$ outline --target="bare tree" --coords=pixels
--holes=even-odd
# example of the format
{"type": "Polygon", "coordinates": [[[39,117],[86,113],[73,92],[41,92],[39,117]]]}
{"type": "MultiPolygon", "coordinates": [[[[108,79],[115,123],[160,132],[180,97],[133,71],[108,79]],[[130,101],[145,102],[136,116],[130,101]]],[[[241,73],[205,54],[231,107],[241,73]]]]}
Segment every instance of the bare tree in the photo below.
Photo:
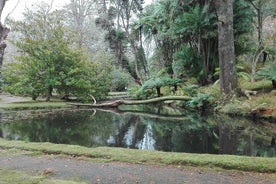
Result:
{"type": "MultiPolygon", "coordinates": [[[[4,54],[5,49],[7,45],[5,41],[6,37],[7,37],[10,30],[10,29],[5,26],[5,25],[1,23],[3,22],[0,22],[0,67],[2,67],[4,54]]],[[[5,4],[7,0],[0,0],[0,21],[1,19],[3,10],[5,6],[5,4]]]]}
{"type": "Polygon", "coordinates": [[[88,40],[85,40],[88,38],[86,38],[88,34],[87,31],[90,24],[90,16],[94,14],[95,12],[95,5],[94,1],[96,0],[70,0],[70,2],[68,6],[67,7],[67,13],[70,15],[68,16],[71,20],[71,22],[74,30],[77,34],[78,44],[80,47],[86,46],[85,45],[88,40]]]}
{"type": "Polygon", "coordinates": [[[237,81],[235,65],[236,64],[235,57],[234,41],[233,24],[233,6],[234,0],[217,0],[215,1],[214,1],[217,14],[219,23],[218,26],[218,47],[219,55],[220,77],[220,88],[221,94],[227,96],[231,94],[232,92],[236,90],[237,86],[237,81]]]}

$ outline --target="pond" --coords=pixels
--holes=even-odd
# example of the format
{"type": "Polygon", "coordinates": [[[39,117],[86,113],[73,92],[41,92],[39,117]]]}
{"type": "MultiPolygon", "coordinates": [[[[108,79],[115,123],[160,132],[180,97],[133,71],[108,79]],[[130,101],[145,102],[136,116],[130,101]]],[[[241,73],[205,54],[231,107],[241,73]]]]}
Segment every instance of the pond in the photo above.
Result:
{"type": "Polygon", "coordinates": [[[86,110],[77,109],[49,111],[30,111],[6,112],[1,114],[0,133],[0,137],[10,140],[22,140],[32,142],[49,142],[61,144],[71,144],[89,147],[107,146],[139,149],[156,150],[170,152],[204,153],[217,154],[228,154],[256,156],[276,157],[276,149],[275,145],[276,131],[276,124],[265,120],[254,121],[244,118],[234,118],[227,116],[216,115],[208,116],[201,116],[198,114],[185,111],[172,111],[175,113],[169,113],[166,110],[147,107],[144,111],[134,111],[123,107],[120,111],[92,109],[86,110]]]}

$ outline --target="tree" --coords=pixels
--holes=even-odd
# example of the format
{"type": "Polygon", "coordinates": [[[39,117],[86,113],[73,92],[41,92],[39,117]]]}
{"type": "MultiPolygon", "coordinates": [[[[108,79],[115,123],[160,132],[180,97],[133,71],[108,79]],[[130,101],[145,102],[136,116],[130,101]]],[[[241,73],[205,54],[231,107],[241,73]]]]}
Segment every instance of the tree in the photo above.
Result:
{"type": "Polygon", "coordinates": [[[270,0],[248,0],[254,9],[257,15],[257,21],[256,25],[258,38],[258,48],[263,45],[263,24],[266,17],[271,16],[275,16],[275,8],[276,10],[275,2],[274,2],[270,0]]]}
{"type": "MultiPolygon", "coordinates": [[[[0,22],[0,68],[2,67],[3,63],[4,52],[7,45],[5,42],[5,40],[7,37],[10,30],[10,29],[5,26],[5,25],[1,23],[3,22],[0,22]]],[[[2,12],[5,6],[5,4],[7,0],[0,0],[0,19],[1,21],[2,13],[2,12]]]]}
{"type": "Polygon", "coordinates": [[[234,92],[236,90],[237,86],[237,81],[235,65],[236,64],[235,57],[234,41],[233,18],[233,6],[234,0],[217,0],[214,2],[218,18],[218,49],[219,55],[220,77],[220,90],[222,95],[226,95],[227,96],[234,92]]]}
{"type": "Polygon", "coordinates": [[[175,52],[174,57],[175,61],[182,61],[182,63],[186,65],[186,70],[193,73],[197,76],[199,82],[204,85],[210,83],[212,74],[214,73],[217,61],[217,49],[214,49],[217,43],[217,34],[216,30],[217,22],[213,6],[207,1],[201,4],[196,4],[192,6],[188,6],[188,11],[178,16],[176,19],[174,27],[174,34],[183,36],[186,40],[182,47],[177,51],[175,52]],[[191,55],[192,52],[192,57],[179,58],[183,55],[191,55]],[[187,53],[187,48],[189,48],[188,51],[190,53],[187,53]],[[193,62],[189,62],[190,59],[193,62]],[[196,65],[198,67],[192,67],[196,65]]]}
{"type": "Polygon", "coordinates": [[[117,65],[128,72],[139,84],[142,78],[141,73],[144,72],[146,77],[148,71],[145,62],[146,64],[144,53],[141,54],[144,50],[141,43],[141,39],[140,28],[131,30],[131,24],[134,17],[138,17],[142,10],[143,1],[139,0],[109,0],[111,1],[103,0],[99,0],[98,3],[99,7],[101,7],[100,12],[100,16],[95,22],[107,31],[106,39],[109,43],[110,48],[116,56],[117,60],[117,65]],[[129,53],[131,53],[133,57],[129,57],[129,53]],[[109,6],[106,5],[109,3],[109,6]],[[137,44],[140,42],[140,45],[137,44]]]}
{"type": "Polygon", "coordinates": [[[89,44],[89,41],[91,41],[89,38],[89,28],[92,22],[90,19],[91,16],[96,13],[94,9],[95,9],[94,4],[95,6],[95,0],[70,0],[70,2],[67,6],[65,11],[68,19],[68,23],[72,26],[73,30],[75,33],[77,38],[77,42],[78,46],[82,47],[86,46],[86,48],[89,44]]]}
{"type": "Polygon", "coordinates": [[[255,28],[256,26],[257,34],[257,42],[256,46],[252,60],[251,77],[251,82],[255,82],[255,76],[257,68],[257,64],[260,60],[264,63],[267,59],[269,54],[271,54],[269,50],[269,46],[265,41],[263,26],[265,19],[270,16],[275,16],[275,10],[276,8],[275,3],[270,0],[248,0],[257,14],[255,28]]]}
{"type": "MultiPolygon", "coordinates": [[[[18,86],[22,89],[21,93],[28,95],[31,95],[34,100],[40,95],[44,95],[48,98],[45,99],[49,101],[54,91],[65,97],[72,95],[79,97],[84,98],[98,90],[98,82],[92,81],[95,79],[99,81],[105,81],[105,78],[109,78],[110,71],[105,70],[106,73],[100,76],[100,79],[96,73],[98,68],[95,63],[88,62],[88,58],[80,48],[76,44],[76,39],[66,26],[62,12],[57,11],[53,12],[50,11],[51,7],[43,5],[42,7],[38,7],[38,10],[34,12],[29,10],[24,14],[25,18],[23,21],[10,21],[10,23],[18,34],[14,41],[17,47],[22,50],[22,55],[17,57],[18,63],[16,63],[18,67],[14,72],[18,75],[21,74],[20,80],[11,81],[7,80],[9,84],[8,88],[14,86],[18,86]]],[[[102,96],[106,95],[109,89],[108,86],[100,92],[102,96]]]]}

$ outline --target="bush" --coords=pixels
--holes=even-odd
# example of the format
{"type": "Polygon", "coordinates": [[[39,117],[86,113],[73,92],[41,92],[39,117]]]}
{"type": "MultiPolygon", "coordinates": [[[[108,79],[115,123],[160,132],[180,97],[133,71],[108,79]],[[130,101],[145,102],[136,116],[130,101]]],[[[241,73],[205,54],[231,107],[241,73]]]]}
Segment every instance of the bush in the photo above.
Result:
{"type": "Polygon", "coordinates": [[[194,97],[186,103],[187,106],[193,109],[201,110],[202,112],[206,111],[206,110],[210,104],[212,104],[213,97],[212,97],[208,94],[198,93],[197,96],[194,97]]]}
{"type": "Polygon", "coordinates": [[[124,71],[119,69],[115,69],[111,74],[112,78],[111,83],[111,89],[109,90],[114,91],[125,91],[127,87],[131,84],[132,77],[128,73],[124,71]]]}
{"type": "Polygon", "coordinates": [[[184,94],[185,94],[192,97],[197,95],[198,93],[199,86],[197,85],[190,85],[183,87],[183,90],[184,94]]]}

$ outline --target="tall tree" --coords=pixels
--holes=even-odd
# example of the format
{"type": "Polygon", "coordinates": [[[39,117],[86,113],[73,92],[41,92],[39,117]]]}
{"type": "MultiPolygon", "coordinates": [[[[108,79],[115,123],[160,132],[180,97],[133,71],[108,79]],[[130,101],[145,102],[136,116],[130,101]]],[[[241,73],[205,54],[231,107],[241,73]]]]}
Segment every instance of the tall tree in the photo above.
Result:
{"type": "Polygon", "coordinates": [[[13,31],[18,34],[14,39],[14,43],[21,51],[21,55],[16,58],[18,63],[14,64],[19,67],[13,69],[11,74],[8,74],[9,70],[4,70],[5,74],[4,77],[8,88],[13,92],[31,96],[34,100],[40,95],[45,95],[49,101],[54,91],[66,98],[72,95],[84,99],[88,97],[88,94],[92,94],[97,98],[101,98],[105,96],[109,90],[109,78],[110,68],[103,58],[101,62],[105,64],[105,69],[95,62],[88,62],[88,56],[78,46],[76,41],[77,39],[69,28],[65,21],[65,17],[62,11],[50,11],[51,7],[45,5],[41,6],[35,11],[30,10],[24,13],[24,21],[16,21],[10,20],[10,25],[13,25],[13,31]],[[103,86],[99,85],[100,81],[103,86]]]}
{"type": "Polygon", "coordinates": [[[67,8],[68,17],[72,25],[75,32],[76,32],[78,45],[81,47],[87,45],[87,38],[88,32],[87,34],[88,27],[90,24],[89,19],[92,14],[95,13],[94,6],[94,0],[70,0],[70,2],[67,8]]]}
{"type": "Polygon", "coordinates": [[[275,5],[275,1],[273,4],[273,1],[269,0],[248,0],[254,9],[257,15],[256,26],[258,37],[258,44],[259,46],[263,45],[263,25],[266,17],[271,16],[275,16],[275,10],[276,6],[275,5]]]}
{"type": "Polygon", "coordinates": [[[255,82],[255,76],[257,68],[257,64],[260,60],[264,63],[268,57],[269,53],[269,46],[265,43],[264,36],[263,26],[264,26],[265,19],[270,16],[275,16],[275,12],[276,8],[275,3],[274,3],[270,0],[248,0],[252,6],[257,16],[255,25],[258,37],[258,38],[254,55],[252,59],[251,78],[251,82],[255,82]]]}
{"type": "Polygon", "coordinates": [[[236,90],[237,86],[237,79],[235,65],[236,64],[235,57],[234,40],[233,17],[233,6],[234,0],[217,0],[214,2],[218,18],[218,49],[219,55],[220,77],[220,90],[222,95],[226,95],[227,96],[231,94],[232,92],[236,90]]]}
{"type": "MultiPolygon", "coordinates": [[[[7,37],[10,30],[10,29],[5,26],[5,25],[1,23],[3,22],[0,22],[0,67],[2,67],[3,63],[4,52],[7,45],[5,42],[6,37],[7,37]]],[[[5,6],[5,4],[7,0],[0,0],[0,21],[1,19],[3,10],[5,6]]]]}
{"type": "MultiPolygon", "coordinates": [[[[139,16],[142,10],[143,1],[139,0],[97,0],[100,8],[100,17],[96,20],[98,25],[107,30],[106,38],[109,43],[110,47],[117,59],[117,64],[127,71],[139,84],[140,79],[142,78],[140,72],[143,65],[139,61],[144,62],[144,59],[139,59],[139,52],[143,51],[143,48],[141,48],[141,43],[139,46],[138,43],[142,40],[136,37],[142,34],[132,34],[131,30],[132,20],[139,16]],[[131,57],[127,57],[130,50],[133,55],[133,62],[131,63],[131,57]]],[[[148,71],[144,69],[145,73],[148,71]]]]}

